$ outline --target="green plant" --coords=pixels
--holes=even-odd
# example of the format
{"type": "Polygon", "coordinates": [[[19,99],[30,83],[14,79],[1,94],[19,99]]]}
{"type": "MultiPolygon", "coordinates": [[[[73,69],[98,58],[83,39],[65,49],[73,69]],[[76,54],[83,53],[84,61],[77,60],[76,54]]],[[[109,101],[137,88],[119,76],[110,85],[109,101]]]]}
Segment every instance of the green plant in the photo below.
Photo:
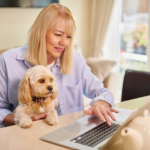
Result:
{"type": "Polygon", "coordinates": [[[136,45],[137,47],[142,46],[146,47],[147,46],[148,38],[148,25],[147,24],[137,23],[135,28],[134,29],[131,33],[133,37],[136,41],[136,45]]]}
{"type": "Polygon", "coordinates": [[[148,38],[148,24],[138,23],[137,23],[135,27],[132,31],[128,32],[125,32],[122,36],[123,40],[126,42],[130,41],[128,40],[132,41],[133,45],[136,47],[144,46],[145,47],[147,46],[148,38]]]}

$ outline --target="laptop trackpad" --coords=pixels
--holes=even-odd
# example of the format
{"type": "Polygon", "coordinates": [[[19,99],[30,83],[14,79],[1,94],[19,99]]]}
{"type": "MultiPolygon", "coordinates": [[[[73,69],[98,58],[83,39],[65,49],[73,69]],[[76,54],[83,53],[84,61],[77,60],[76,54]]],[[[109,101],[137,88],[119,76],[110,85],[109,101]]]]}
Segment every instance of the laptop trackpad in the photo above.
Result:
{"type": "Polygon", "coordinates": [[[82,130],[82,132],[90,127],[90,128],[93,127],[94,127],[100,124],[101,123],[103,122],[96,116],[86,116],[82,118],[77,120],[77,121],[69,125],[68,125],[65,127],[63,129],[78,133],[80,133],[82,130]]]}
{"type": "Polygon", "coordinates": [[[63,129],[67,130],[78,133],[86,129],[87,128],[89,127],[84,124],[76,122],[77,123],[75,123],[63,128],[63,129]]]}

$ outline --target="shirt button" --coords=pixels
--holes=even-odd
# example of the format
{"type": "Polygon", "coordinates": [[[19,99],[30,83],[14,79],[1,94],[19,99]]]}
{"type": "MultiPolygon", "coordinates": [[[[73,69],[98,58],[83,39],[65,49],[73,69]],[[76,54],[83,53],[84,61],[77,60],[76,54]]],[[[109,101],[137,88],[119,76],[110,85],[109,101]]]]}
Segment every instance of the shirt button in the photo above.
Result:
{"type": "Polygon", "coordinates": [[[59,100],[62,101],[62,99],[59,100]]]}

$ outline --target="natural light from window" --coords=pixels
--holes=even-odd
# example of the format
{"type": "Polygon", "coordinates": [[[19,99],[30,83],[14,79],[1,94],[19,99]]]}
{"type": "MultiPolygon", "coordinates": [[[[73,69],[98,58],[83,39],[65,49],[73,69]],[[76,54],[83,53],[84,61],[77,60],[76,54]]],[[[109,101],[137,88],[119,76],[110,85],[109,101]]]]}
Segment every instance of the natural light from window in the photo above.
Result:
{"type": "Polygon", "coordinates": [[[125,70],[128,69],[144,71],[146,71],[146,64],[148,57],[147,59],[146,51],[148,40],[148,27],[149,29],[148,22],[149,16],[148,12],[149,0],[122,0],[122,17],[120,25],[121,40],[120,47],[120,72],[124,75],[125,70]]]}

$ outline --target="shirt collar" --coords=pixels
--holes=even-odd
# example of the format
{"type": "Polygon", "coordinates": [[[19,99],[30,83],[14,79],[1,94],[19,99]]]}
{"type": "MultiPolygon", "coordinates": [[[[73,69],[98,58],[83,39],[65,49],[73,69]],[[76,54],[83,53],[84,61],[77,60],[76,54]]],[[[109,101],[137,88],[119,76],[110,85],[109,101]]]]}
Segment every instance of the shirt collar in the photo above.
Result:
{"type": "Polygon", "coordinates": [[[60,67],[60,60],[59,56],[56,60],[56,63],[55,64],[60,67]]]}
{"type": "Polygon", "coordinates": [[[21,48],[16,58],[18,60],[24,60],[23,54],[24,54],[27,48],[27,43],[25,46],[21,47],[21,48]]]}
{"type": "MultiPolygon", "coordinates": [[[[28,46],[27,44],[23,46],[19,52],[19,53],[16,58],[18,60],[24,60],[26,65],[29,67],[29,68],[34,66],[34,65],[24,59],[23,55],[25,52],[28,46]]],[[[60,67],[60,60],[59,56],[56,60],[56,62],[54,66],[52,67],[56,66],[60,67]]]]}
{"type": "Polygon", "coordinates": [[[34,65],[29,62],[25,60],[23,56],[27,48],[27,44],[21,48],[16,58],[18,60],[24,60],[25,64],[30,68],[34,66],[34,65]]]}

